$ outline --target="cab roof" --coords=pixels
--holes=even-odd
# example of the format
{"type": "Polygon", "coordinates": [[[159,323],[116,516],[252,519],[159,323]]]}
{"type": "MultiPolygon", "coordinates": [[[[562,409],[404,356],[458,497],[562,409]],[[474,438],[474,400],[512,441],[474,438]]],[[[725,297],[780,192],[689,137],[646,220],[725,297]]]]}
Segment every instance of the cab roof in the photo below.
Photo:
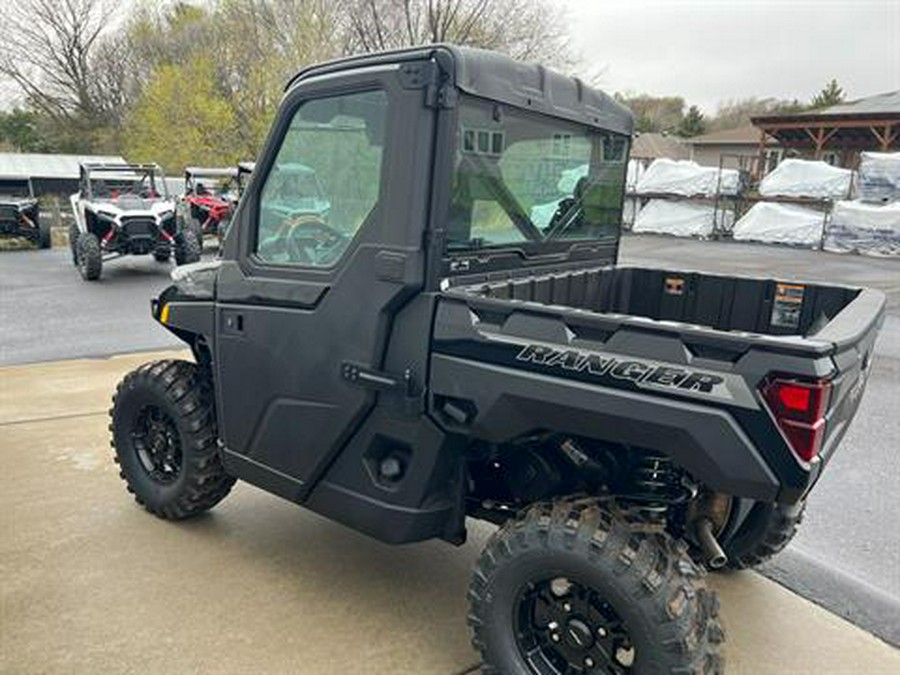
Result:
{"type": "Polygon", "coordinates": [[[212,177],[219,177],[223,178],[236,176],[238,171],[238,167],[185,167],[185,176],[212,177]]]}
{"type": "Polygon", "coordinates": [[[498,52],[446,44],[437,44],[419,47],[354,56],[311,66],[300,71],[287,83],[286,92],[310,78],[375,66],[426,60],[436,61],[450,83],[461,91],[472,95],[625,135],[631,135],[633,130],[633,116],[628,109],[600,90],[590,86],[579,79],[566,76],[537,64],[520,62],[498,52]]]}

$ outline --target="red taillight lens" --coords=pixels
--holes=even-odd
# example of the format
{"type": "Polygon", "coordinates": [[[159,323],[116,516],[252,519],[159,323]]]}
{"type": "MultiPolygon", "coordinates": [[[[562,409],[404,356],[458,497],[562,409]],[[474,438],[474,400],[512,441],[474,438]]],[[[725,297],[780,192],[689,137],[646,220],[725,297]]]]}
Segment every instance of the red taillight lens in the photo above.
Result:
{"type": "Polygon", "coordinates": [[[825,429],[825,415],[831,392],[831,383],[826,381],[805,382],[777,377],[773,377],[766,381],[761,390],[764,398],[790,446],[797,456],[804,461],[809,462],[816,456],[821,448],[825,429]]]}
{"type": "Polygon", "coordinates": [[[794,411],[803,412],[807,411],[810,407],[811,391],[806,387],[789,384],[783,384],[778,389],[778,395],[780,403],[785,409],[794,411]]]}

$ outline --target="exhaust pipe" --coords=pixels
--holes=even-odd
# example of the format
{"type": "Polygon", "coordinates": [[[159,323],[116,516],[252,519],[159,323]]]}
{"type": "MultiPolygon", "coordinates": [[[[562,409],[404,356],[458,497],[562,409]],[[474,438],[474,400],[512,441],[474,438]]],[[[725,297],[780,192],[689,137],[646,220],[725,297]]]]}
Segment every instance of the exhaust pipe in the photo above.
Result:
{"type": "Polygon", "coordinates": [[[695,532],[700,546],[703,552],[706,563],[710,569],[719,569],[725,566],[728,560],[727,556],[721,547],[713,534],[711,521],[707,518],[702,518],[695,524],[695,532]]]}

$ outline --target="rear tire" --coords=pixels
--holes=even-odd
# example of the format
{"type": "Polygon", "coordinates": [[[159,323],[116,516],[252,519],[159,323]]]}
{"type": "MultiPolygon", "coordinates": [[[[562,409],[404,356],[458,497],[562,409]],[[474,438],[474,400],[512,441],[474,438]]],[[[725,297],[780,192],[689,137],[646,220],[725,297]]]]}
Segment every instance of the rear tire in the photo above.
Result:
{"type": "Polygon", "coordinates": [[[201,248],[203,243],[204,237],[203,226],[202,221],[191,213],[189,213],[183,220],[182,232],[192,232],[195,236],[200,244],[201,248]]]}
{"type": "Polygon", "coordinates": [[[40,219],[38,214],[38,222],[39,236],[38,245],[40,249],[49,249],[52,245],[52,233],[50,224],[40,219]]]}
{"type": "Polygon", "coordinates": [[[600,504],[560,503],[535,505],[518,519],[508,521],[490,540],[475,567],[469,593],[473,644],[482,656],[484,674],[632,672],[637,674],[720,673],[725,668],[721,653],[725,634],[718,618],[718,598],[707,586],[703,570],[691,561],[684,547],[666,534],[638,530],[600,504]],[[562,580],[562,593],[553,587],[562,580]]]}
{"type": "Polygon", "coordinates": [[[213,507],[229,493],[236,479],[225,473],[218,451],[217,428],[211,384],[196,364],[177,360],[163,360],[146,364],[131,372],[121,381],[113,398],[110,427],[115,458],[128,490],[144,508],[160,518],[178,520],[195,516],[213,507]]]}
{"type": "Polygon", "coordinates": [[[176,244],[175,253],[176,265],[181,265],[199,262],[201,255],[201,245],[194,233],[190,230],[185,230],[180,235],[176,244]]]}
{"type": "Polygon", "coordinates": [[[756,566],[769,560],[782,551],[790,542],[795,535],[802,520],[805,508],[805,500],[791,506],[760,502],[754,505],[746,518],[734,535],[720,544],[728,556],[727,569],[744,569],[756,566]]]}
{"type": "Polygon", "coordinates": [[[77,263],[79,271],[83,279],[87,281],[93,281],[99,279],[102,269],[102,254],[99,239],[92,233],[88,232],[86,233],[81,233],[77,240],[77,263]]]}

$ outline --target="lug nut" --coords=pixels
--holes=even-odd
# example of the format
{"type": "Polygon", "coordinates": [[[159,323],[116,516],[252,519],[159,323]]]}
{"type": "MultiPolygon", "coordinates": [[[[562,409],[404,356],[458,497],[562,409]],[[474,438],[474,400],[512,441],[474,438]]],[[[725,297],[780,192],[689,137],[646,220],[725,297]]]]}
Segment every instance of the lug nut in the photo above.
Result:
{"type": "Polygon", "coordinates": [[[552,634],[551,635],[551,640],[554,642],[558,642],[560,641],[560,637],[559,634],[555,633],[554,633],[552,634]]]}
{"type": "Polygon", "coordinates": [[[593,667],[594,666],[594,662],[590,657],[586,657],[584,661],[585,666],[589,668],[593,667]]]}
{"type": "Polygon", "coordinates": [[[563,604],[563,607],[566,612],[571,612],[572,608],[570,603],[567,602],[563,604]]]}
{"type": "Polygon", "coordinates": [[[607,634],[607,632],[605,628],[601,626],[602,627],[599,627],[597,631],[599,636],[604,638],[607,634]]]}

